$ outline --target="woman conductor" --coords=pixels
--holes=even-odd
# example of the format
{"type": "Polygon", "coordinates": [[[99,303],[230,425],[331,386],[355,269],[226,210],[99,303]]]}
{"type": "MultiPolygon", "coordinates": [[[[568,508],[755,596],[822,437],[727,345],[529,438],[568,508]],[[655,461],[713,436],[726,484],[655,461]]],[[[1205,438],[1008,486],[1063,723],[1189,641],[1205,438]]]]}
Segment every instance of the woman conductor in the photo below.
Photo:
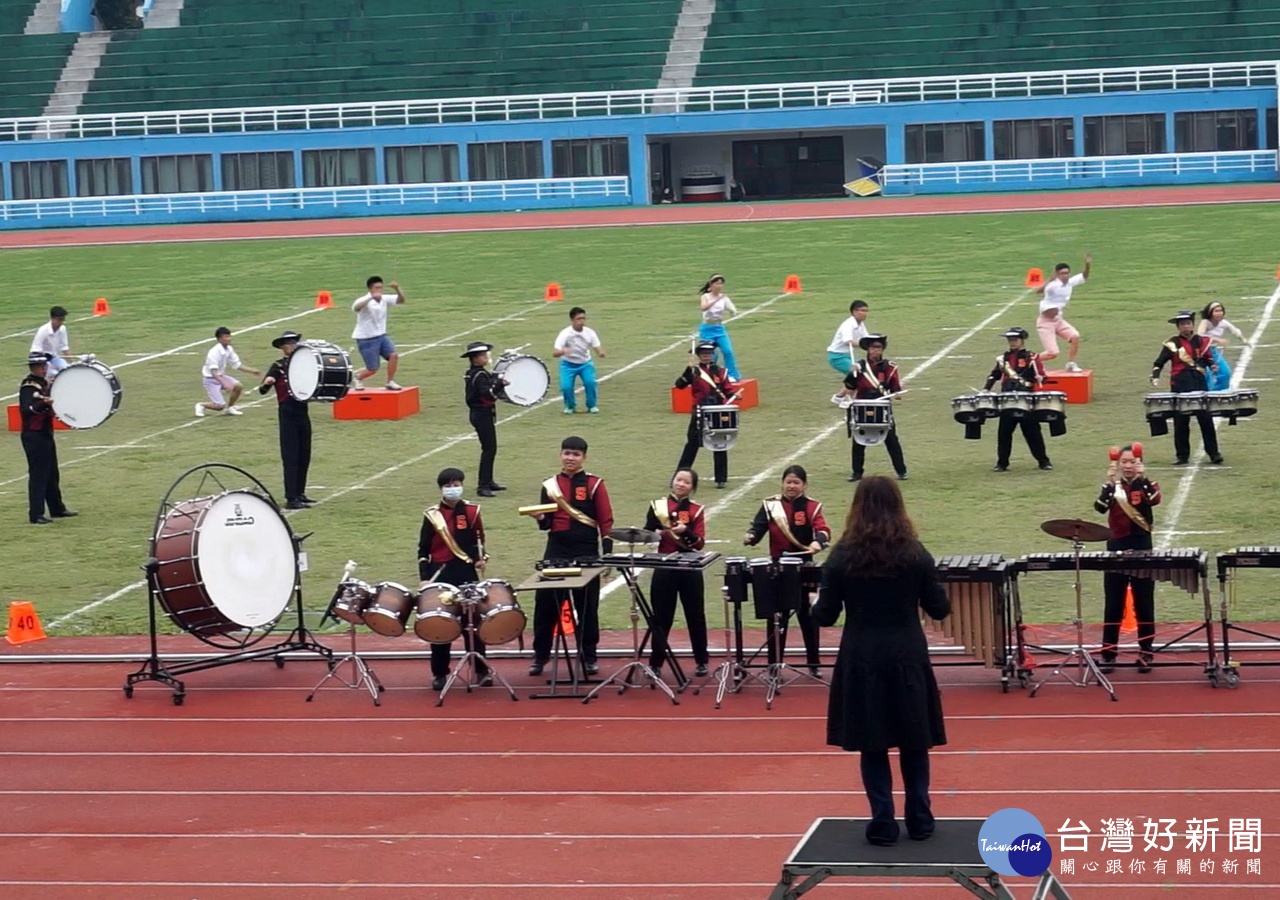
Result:
{"type": "Polygon", "coordinates": [[[934,560],[919,542],[895,481],[874,475],[859,482],[843,533],[824,566],[823,585],[812,612],[819,625],[833,626],[844,609],[845,624],[831,682],[828,713],[827,743],[851,751],[861,751],[861,776],[872,813],[865,833],[869,843],[886,846],[896,843],[900,832],[896,818],[888,749],[898,747],[905,794],[905,818],[908,835],[915,840],[929,839],[935,829],[929,794],[929,747],[946,744],[942,707],[918,610],[940,620],[950,612],[950,603],[936,576],[934,560]]]}

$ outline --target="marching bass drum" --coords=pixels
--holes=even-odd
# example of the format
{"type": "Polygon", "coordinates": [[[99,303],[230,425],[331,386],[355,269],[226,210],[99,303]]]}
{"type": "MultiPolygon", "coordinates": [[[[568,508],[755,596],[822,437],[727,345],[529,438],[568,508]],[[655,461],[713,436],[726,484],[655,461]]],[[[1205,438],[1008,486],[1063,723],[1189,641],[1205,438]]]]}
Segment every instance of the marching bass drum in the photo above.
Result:
{"type": "Polygon", "coordinates": [[[289,391],[299,401],[310,401],[335,402],[342,399],[348,392],[354,375],[348,354],[335,344],[320,340],[307,340],[299,343],[288,359],[287,370],[289,391]]]}
{"type": "Polygon", "coordinates": [[[504,354],[494,365],[494,373],[508,382],[498,386],[498,398],[526,408],[541,402],[549,389],[550,379],[546,366],[541,360],[534,356],[522,354],[504,354]]]}
{"type": "Polygon", "coordinates": [[[152,541],[152,555],[158,562],[155,576],[157,599],[177,627],[202,639],[255,629],[270,630],[292,600],[298,577],[296,548],[289,527],[275,506],[261,495],[245,491],[228,491],[215,496],[192,499],[176,504],[162,520],[152,541]]]}
{"type": "Polygon", "coordinates": [[[120,383],[111,368],[95,360],[70,364],[54,377],[49,391],[54,415],[64,424],[73,429],[93,428],[102,424],[113,415],[120,405],[122,391],[120,383]]]}

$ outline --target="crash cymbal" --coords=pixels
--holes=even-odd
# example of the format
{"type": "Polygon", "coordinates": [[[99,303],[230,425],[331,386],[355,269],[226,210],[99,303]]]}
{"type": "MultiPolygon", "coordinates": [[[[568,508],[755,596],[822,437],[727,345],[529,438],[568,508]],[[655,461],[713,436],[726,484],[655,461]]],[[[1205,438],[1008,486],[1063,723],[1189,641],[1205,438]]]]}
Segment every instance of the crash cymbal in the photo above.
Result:
{"type": "Polygon", "coordinates": [[[1086,542],[1098,542],[1108,540],[1111,536],[1109,528],[1103,525],[1079,519],[1056,519],[1043,522],[1040,527],[1043,531],[1052,536],[1068,540],[1086,542]]]}
{"type": "Polygon", "coordinates": [[[660,537],[657,533],[639,528],[629,527],[611,529],[607,535],[612,540],[630,544],[651,544],[659,542],[660,537]]]}

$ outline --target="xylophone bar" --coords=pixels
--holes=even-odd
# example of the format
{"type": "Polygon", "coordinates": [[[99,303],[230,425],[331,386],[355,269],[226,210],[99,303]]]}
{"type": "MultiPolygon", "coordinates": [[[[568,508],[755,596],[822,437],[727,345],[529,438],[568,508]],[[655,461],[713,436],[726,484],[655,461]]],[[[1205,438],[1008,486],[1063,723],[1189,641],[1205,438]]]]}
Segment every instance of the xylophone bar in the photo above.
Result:
{"type": "Polygon", "coordinates": [[[1234,548],[1216,555],[1219,581],[1225,580],[1227,576],[1227,570],[1231,568],[1280,568],[1280,547],[1272,546],[1247,546],[1234,548]]]}
{"type": "MultiPolygon", "coordinates": [[[[1203,581],[1207,579],[1207,553],[1197,548],[1174,548],[1160,551],[1093,551],[1080,554],[1079,562],[1081,571],[1110,572],[1169,583],[1194,595],[1201,591],[1203,581]]],[[[1074,572],[1076,556],[1072,553],[1027,554],[1016,562],[1018,572],[1047,571],[1074,572]]]]}

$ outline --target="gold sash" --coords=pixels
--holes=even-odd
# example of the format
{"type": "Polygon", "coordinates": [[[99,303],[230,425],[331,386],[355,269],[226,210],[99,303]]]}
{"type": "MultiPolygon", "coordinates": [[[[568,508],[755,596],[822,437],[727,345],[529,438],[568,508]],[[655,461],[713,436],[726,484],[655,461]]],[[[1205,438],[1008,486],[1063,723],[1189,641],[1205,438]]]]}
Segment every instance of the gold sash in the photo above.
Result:
{"type": "Polygon", "coordinates": [[[669,529],[674,526],[670,517],[667,498],[661,498],[652,501],[651,508],[659,524],[665,529],[669,529]]]}
{"type": "Polygon", "coordinates": [[[1184,348],[1173,341],[1168,341],[1163,346],[1167,349],[1176,354],[1182,363],[1189,367],[1195,368],[1196,364],[1184,348]]]}
{"type": "MultiPolygon", "coordinates": [[[[1017,372],[1009,363],[1008,356],[1001,357],[1004,370],[1007,376],[1025,386],[1031,386],[1032,382],[1030,382],[1017,373],[1017,372]]],[[[1033,366],[1034,368],[1034,359],[1033,366]]]]}
{"type": "Polygon", "coordinates": [[[725,396],[720,386],[705,368],[700,365],[695,368],[700,377],[723,399],[725,396]]]}
{"type": "Polygon", "coordinates": [[[860,377],[864,378],[869,384],[879,390],[882,396],[889,393],[884,384],[879,381],[878,377],[876,377],[865,360],[859,362],[859,369],[860,377]]]}
{"type": "Polygon", "coordinates": [[[454,556],[468,564],[473,564],[474,560],[462,550],[456,541],[438,505],[425,509],[425,515],[454,556]]]}
{"type": "Polygon", "coordinates": [[[780,498],[776,496],[764,499],[763,505],[770,518],[777,525],[783,536],[793,544],[798,550],[810,550],[809,546],[800,542],[794,535],[790,528],[790,523],[780,498]]]}
{"type": "Polygon", "coordinates": [[[592,528],[598,529],[598,523],[589,516],[570,505],[559,488],[556,475],[541,484],[548,495],[561,510],[580,523],[592,528]]]}
{"type": "Polygon", "coordinates": [[[1113,497],[1121,509],[1133,522],[1144,530],[1150,531],[1150,526],[1140,512],[1129,502],[1127,489],[1123,480],[1116,483],[1113,493],[1113,497]]]}

